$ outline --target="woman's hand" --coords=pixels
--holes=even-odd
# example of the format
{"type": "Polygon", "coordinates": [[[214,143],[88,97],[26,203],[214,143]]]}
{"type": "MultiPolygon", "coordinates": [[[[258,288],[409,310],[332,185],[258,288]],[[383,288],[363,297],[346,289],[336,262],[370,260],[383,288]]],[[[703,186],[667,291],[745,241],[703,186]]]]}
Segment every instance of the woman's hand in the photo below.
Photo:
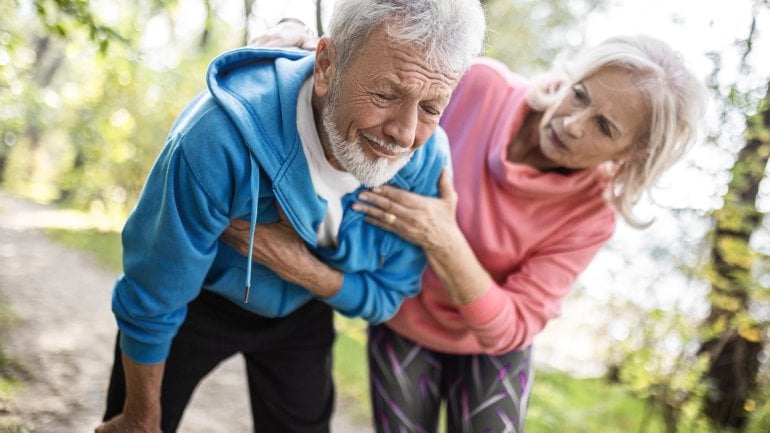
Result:
{"type": "Polygon", "coordinates": [[[293,18],[285,18],[264,33],[253,38],[249,42],[249,46],[260,47],[297,47],[303,49],[312,51],[316,49],[319,38],[313,33],[311,29],[300,20],[293,18]]]}
{"type": "Polygon", "coordinates": [[[360,193],[358,197],[366,202],[356,202],[352,208],[367,215],[367,221],[386,230],[390,231],[411,242],[422,247],[427,252],[451,248],[463,236],[456,222],[457,195],[453,187],[451,177],[447,169],[443,169],[439,182],[439,198],[427,197],[401,190],[387,185],[360,193]]]}
{"type": "MultiPolygon", "coordinates": [[[[304,242],[287,220],[279,207],[279,220],[273,223],[261,224],[256,225],[255,229],[252,256],[253,260],[266,266],[278,275],[281,279],[302,286],[315,295],[324,298],[334,296],[342,285],[342,274],[319,260],[310,252],[304,242]]],[[[249,239],[249,222],[235,218],[220,236],[221,240],[230,245],[243,255],[248,257],[249,239]]]]}
{"type": "Polygon", "coordinates": [[[354,203],[354,210],[367,214],[367,221],[422,247],[434,272],[446,289],[449,297],[455,304],[466,304],[481,298],[491,285],[491,277],[478,261],[456,222],[457,195],[453,187],[451,177],[448,170],[444,169],[439,180],[439,198],[425,197],[388,186],[385,186],[361,193],[358,197],[370,203],[354,203]]]}

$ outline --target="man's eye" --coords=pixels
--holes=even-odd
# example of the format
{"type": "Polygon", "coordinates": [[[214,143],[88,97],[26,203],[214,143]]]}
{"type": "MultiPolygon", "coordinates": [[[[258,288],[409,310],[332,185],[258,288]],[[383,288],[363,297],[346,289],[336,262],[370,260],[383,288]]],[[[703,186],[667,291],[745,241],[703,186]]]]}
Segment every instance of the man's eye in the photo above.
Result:
{"type": "Polygon", "coordinates": [[[426,113],[431,116],[438,116],[441,114],[441,110],[436,109],[435,107],[429,106],[422,106],[422,110],[426,113]]]}
{"type": "Polygon", "coordinates": [[[379,93],[375,93],[375,96],[379,99],[383,101],[392,101],[396,99],[394,96],[387,94],[379,93]]]}

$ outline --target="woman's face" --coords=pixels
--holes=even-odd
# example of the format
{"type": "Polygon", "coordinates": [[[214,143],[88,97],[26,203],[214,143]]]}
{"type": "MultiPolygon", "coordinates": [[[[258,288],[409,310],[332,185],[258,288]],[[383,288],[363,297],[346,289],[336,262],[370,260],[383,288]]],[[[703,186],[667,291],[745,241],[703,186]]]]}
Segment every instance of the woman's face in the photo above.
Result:
{"type": "Polygon", "coordinates": [[[646,96],[635,86],[633,75],[626,70],[614,67],[607,67],[574,84],[562,100],[548,108],[544,113],[539,128],[540,151],[557,166],[575,169],[588,168],[610,160],[619,161],[633,156],[634,145],[648,133],[651,115],[646,96]]]}

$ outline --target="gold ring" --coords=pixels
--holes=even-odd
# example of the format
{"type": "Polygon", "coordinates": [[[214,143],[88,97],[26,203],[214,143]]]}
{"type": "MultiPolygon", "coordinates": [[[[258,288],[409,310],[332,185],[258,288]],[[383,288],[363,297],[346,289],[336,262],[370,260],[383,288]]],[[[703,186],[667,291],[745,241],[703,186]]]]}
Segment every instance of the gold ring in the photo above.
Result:
{"type": "Polygon", "coordinates": [[[388,213],[386,216],[386,222],[390,225],[394,224],[396,222],[397,218],[397,216],[391,213],[388,213]]]}

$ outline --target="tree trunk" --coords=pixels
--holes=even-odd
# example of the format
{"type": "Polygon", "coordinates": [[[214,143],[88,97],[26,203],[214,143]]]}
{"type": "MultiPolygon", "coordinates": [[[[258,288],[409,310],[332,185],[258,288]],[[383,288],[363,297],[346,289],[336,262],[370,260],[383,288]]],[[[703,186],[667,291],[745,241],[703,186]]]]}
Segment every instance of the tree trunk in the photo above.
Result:
{"type": "Polygon", "coordinates": [[[319,37],[324,35],[323,23],[322,16],[322,0],[316,0],[315,2],[316,12],[315,10],[316,28],[317,34],[319,37]]]}
{"type": "Polygon", "coordinates": [[[246,46],[248,45],[250,39],[249,30],[249,20],[255,6],[256,0],[244,0],[243,4],[244,8],[244,26],[243,45],[246,46]]]}
{"type": "Polygon", "coordinates": [[[701,351],[710,354],[710,366],[705,376],[712,388],[705,401],[704,413],[720,427],[743,430],[749,417],[743,406],[756,386],[759,367],[758,357],[763,347],[763,333],[747,312],[758,284],[754,279],[752,270],[755,260],[749,246],[750,236],[761,227],[764,215],[755,208],[760,183],[763,178],[770,154],[770,143],[766,131],[770,130],[770,82],[768,92],[756,115],[747,120],[746,145],[740,152],[731,172],[732,176],[722,208],[715,212],[714,243],[712,247],[711,301],[711,312],[704,325],[704,336],[701,351]]]}
{"type": "Polygon", "coordinates": [[[214,11],[210,0],[204,0],[204,6],[206,10],[206,18],[204,23],[204,27],[201,34],[198,47],[200,51],[204,51],[207,46],[210,39],[214,23],[214,11]]]}

